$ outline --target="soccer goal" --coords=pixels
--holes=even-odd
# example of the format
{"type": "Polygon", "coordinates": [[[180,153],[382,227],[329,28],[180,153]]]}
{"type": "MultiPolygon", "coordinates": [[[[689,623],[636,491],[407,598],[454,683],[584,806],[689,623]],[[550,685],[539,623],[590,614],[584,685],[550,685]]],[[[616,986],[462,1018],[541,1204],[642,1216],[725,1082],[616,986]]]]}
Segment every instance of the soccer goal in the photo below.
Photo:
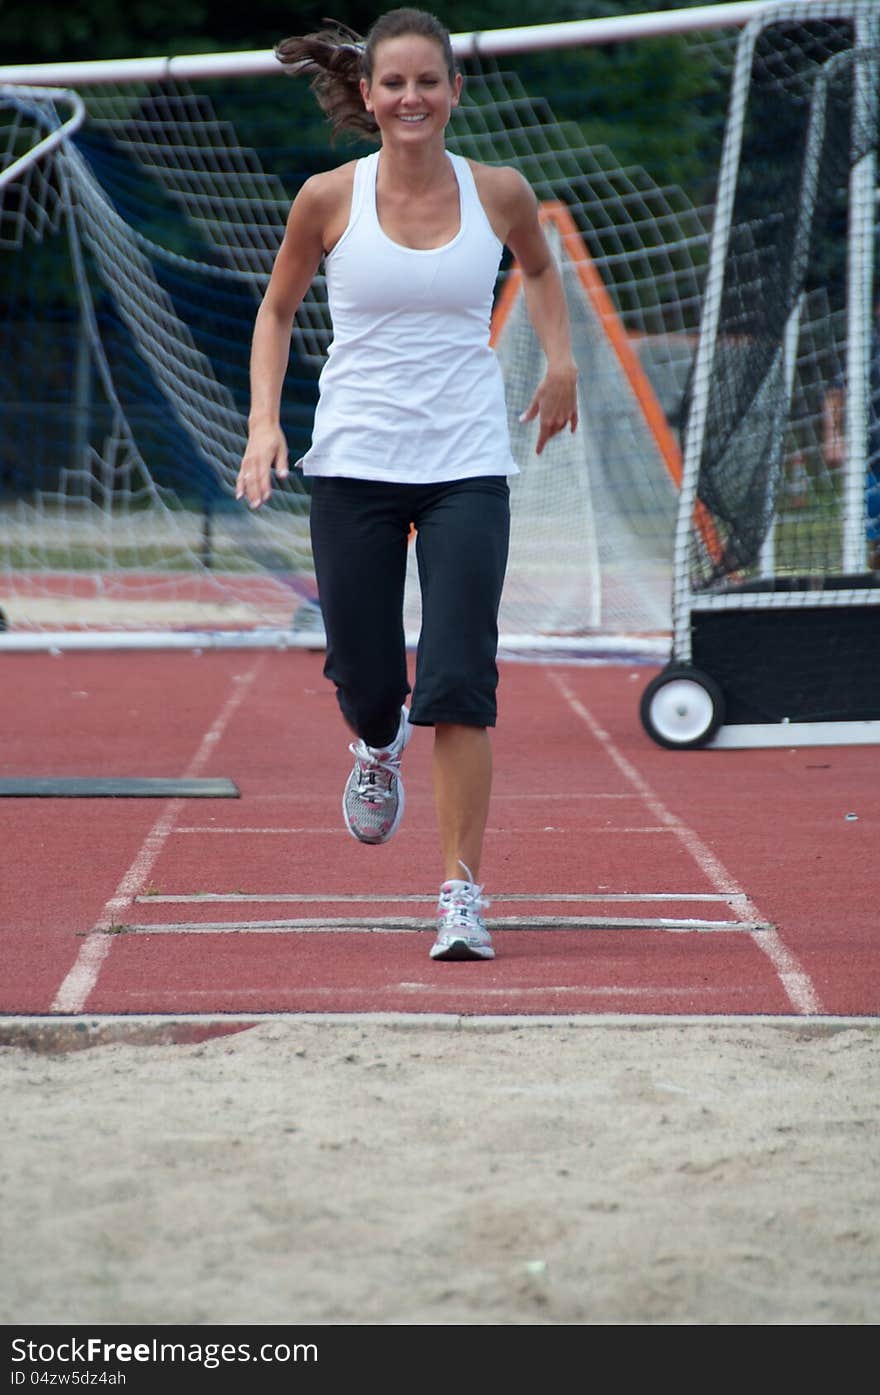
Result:
{"type": "MultiPolygon", "coordinates": [[[[6,387],[0,407],[0,648],[114,644],[321,644],[321,624],[308,536],[309,487],[296,470],[257,514],[234,500],[234,482],[245,440],[249,338],[293,195],[312,170],[365,152],[361,147],[330,147],[305,85],[285,79],[271,53],[0,69],[0,361],[6,387]]],[[[517,421],[541,374],[541,354],[523,311],[515,266],[503,268],[492,333],[507,383],[511,432],[522,473],[513,480],[511,555],[500,626],[502,650],[666,655],[672,631],[676,533],[715,584],[720,557],[732,557],[730,531],[711,498],[691,492],[683,525],[685,420],[693,455],[697,424],[708,415],[698,387],[711,369],[705,356],[694,373],[713,217],[704,188],[662,180],[645,160],[622,155],[592,133],[586,85],[602,75],[579,65],[614,42],[614,55],[659,53],[654,72],[696,72],[703,137],[720,145],[739,32],[758,4],[719,5],[453,37],[466,88],[449,130],[450,149],[479,160],[516,165],[534,187],[562,271],[580,366],[581,426],[534,455],[534,432],[517,421]]],[[[318,377],[330,336],[323,278],[318,275],[296,320],[282,419],[294,460],[307,448],[318,377]]],[[[797,322],[815,357],[793,369],[797,384],[841,342],[822,339],[832,307],[800,296],[797,322]]],[[[823,532],[813,496],[835,484],[820,478],[805,441],[807,517],[823,532]]],[[[655,150],[677,139],[682,106],[657,107],[655,150]]],[[[407,630],[418,629],[418,589],[411,575],[407,591],[407,630]]],[[[788,557],[790,530],[776,541],[778,559],[788,557]]],[[[723,329],[717,337],[735,355],[736,334],[723,329]]]]}
{"type": "Polygon", "coordinates": [[[672,658],[644,692],[641,710],[646,729],[660,744],[671,747],[867,743],[880,741],[880,277],[880,208],[877,173],[880,7],[872,0],[837,6],[815,1],[778,5],[749,23],[739,40],[722,156],[699,341],[687,398],[683,478],[676,529],[672,658]],[[783,133],[788,157],[772,172],[777,193],[756,218],[744,216],[745,199],[767,154],[766,132],[783,133]]]}

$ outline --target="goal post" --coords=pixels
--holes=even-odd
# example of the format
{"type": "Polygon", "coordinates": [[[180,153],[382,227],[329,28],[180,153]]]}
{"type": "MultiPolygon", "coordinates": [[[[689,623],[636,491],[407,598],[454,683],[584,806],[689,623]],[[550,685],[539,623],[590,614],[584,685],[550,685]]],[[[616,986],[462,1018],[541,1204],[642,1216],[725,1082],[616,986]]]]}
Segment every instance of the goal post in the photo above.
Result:
{"type": "Polygon", "coordinates": [[[671,661],[646,690],[641,712],[649,733],[663,745],[727,747],[878,742],[880,738],[880,415],[880,194],[876,153],[880,131],[880,9],[870,0],[841,4],[794,0],[750,21],[739,40],[726,124],[698,345],[690,391],[676,532],[671,661]],[[762,154],[761,132],[770,119],[787,133],[788,159],[777,175],[778,198],[752,219],[743,218],[744,200],[762,154]],[[712,555],[694,521],[699,506],[707,511],[722,546],[712,555]],[[839,418],[830,430],[831,401],[839,418]]]}
{"type": "MultiPolygon", "coordinates": [[[[234,500],[234,480],[246,436],[249,337],[293,194],[316,158],[350,158],[350,152],[291,149],[266,136],[265,98],[248,79],[282,72],[270,53],[0,68],[0,362],[6,383],[0,465],[0,649],[108,643],[316,644],[321,621],[308,539],[308,483],[296,470],[256,514],[234,500]]],[[[661,655],[671,634],[673,551],[685,404],[699,328],[712,211],[697,192],[665,182],[588,134],[571,114],[557,115],[546,71],[555,54],[606,44],[641,45],[679,34],[701,58],[707,103],[724,112],[736,35],[761,6],[749,2],[452,36],[466,73],[465,94],[449,128],[449,147],[471,158],[520,167],[544,206],[564,275],[581,367],[581,428],[574,438],[552,442],[539,461],[515,419],[514,402],[540,364],[524,317],[513,309],[500,329],[505,272],[499,284],[496,346],[504,368],[521,474],[514,483],[514,538],[501,629],[501,649],[602,648],[661,655]]],[[[282,421],[295,459],[307,448],[318,375],[331,335],[321,274],[296,317],[282,421]]],[[[705,552],[717,551],[716,526],[698,499],[692,511],[705,552]]],[[[407,630],[418,628],[418,588],[407,587],[407,630]]],[[[296,83],[278,86],[275,102],[292,101],[296,83]]]]}

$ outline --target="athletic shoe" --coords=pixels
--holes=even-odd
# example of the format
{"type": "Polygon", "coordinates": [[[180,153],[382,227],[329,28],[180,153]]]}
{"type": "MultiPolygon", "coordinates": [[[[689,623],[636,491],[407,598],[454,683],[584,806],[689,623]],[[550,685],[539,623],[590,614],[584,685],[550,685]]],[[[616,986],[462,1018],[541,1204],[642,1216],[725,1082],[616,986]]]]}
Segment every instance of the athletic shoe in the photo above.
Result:
{"type": "Polygon", "coordinates": [[[342,804],[345,823],[352,836],[363,843],[380,844],[387,842],[397,830],[404,810],[404,792],[400,774],[400,762],[411,735],[407,709],[402,707],[399,729],[394,741],[388,747],[374,748],[359,740],[348,747],[355,757],[355,764],[346,784],[342,804]]]}
{"type": "Polygon", "coordinates": [[[441,884],[438,907],[438,934],[429,956],[437,960],[489,960],[495,958],[490,935],[480,913],[490,903],[482,897],[482,886],[473,883],[469,869],[462,864],[469,880],[448,880],[441,884]]]}

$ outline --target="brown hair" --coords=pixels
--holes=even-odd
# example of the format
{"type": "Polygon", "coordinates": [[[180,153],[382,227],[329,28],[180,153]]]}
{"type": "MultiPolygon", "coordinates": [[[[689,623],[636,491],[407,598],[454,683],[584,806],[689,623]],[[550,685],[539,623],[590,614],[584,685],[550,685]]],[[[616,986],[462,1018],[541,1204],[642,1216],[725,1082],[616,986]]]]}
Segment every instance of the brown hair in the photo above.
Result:
{"type": "Polygon", "coordinates": [[[347,26],[331,19],[323,21],[328,27],[307,35],[287,38],[277,44],[273,53],[290,75],[310,75],[312,89],[321,108],[329,118],[333,135],[346,130],[374,137],[379,129],[373,116],[365,110],[360,90],[361,77],[371,82],[376,48],[383,40],[412,35],[428,38],[436,42],[442,51],[450,83],[455,80],[456,66],[448,31],[433,14],[414,8],[404,7],[389,11],[376,20],[364,38],[347,26]]]}

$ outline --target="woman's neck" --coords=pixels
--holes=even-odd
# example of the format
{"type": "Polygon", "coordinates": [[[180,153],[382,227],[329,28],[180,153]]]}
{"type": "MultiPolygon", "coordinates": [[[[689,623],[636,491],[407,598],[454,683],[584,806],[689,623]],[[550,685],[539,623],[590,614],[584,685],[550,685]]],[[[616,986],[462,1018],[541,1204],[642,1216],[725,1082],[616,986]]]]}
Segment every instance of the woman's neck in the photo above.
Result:
{"type": "Polygon", "coordinates": [[[414,195],[418,195],[436,187],[437,183],[448,176],[449,164],[445,143],[415,148],[395,147],[383,144],[380,150],[379,167],[383,184],[389,192],[407,192],[414,195]]]}

